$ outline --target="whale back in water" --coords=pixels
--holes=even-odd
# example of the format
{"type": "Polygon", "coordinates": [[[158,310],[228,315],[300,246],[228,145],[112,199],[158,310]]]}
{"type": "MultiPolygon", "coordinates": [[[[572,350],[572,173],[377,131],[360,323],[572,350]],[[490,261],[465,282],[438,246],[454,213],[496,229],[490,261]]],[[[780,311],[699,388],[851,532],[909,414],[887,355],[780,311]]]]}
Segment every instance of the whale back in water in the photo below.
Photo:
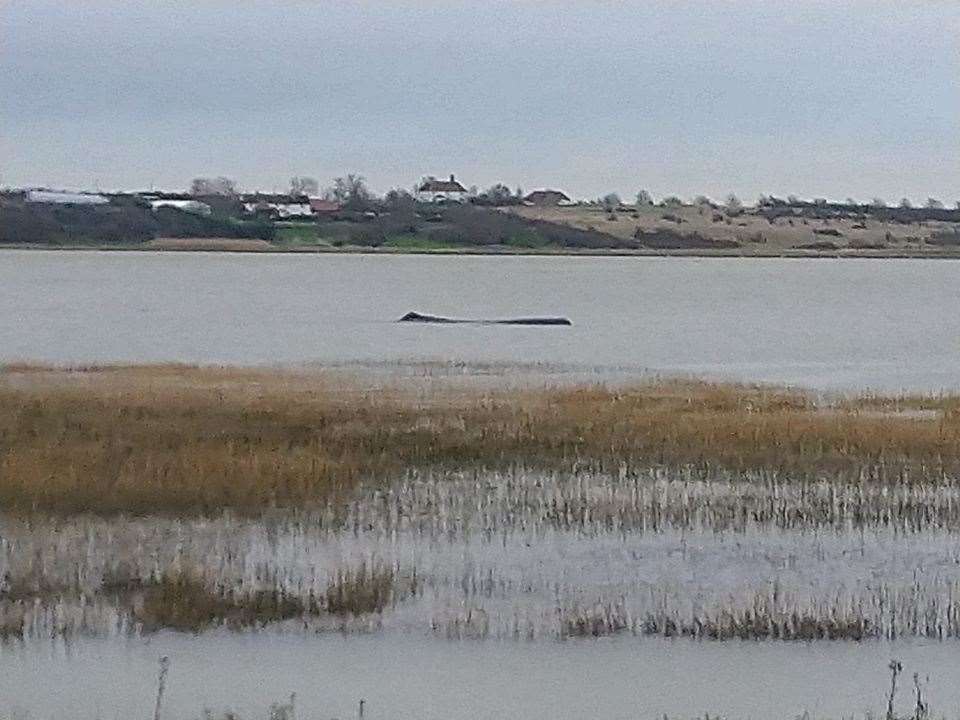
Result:
{"type": "Polygon", "coordinates": [[[397,322],[412,322],[429,323],[452,324],[456,323],[463,324],[486,324],[519,325],[571,326],[572,322],[568,318],[562,317],[535,317],[493,320],[457,319],[423,314],[416,312],[409,312],[402,317],[397,322]]]}

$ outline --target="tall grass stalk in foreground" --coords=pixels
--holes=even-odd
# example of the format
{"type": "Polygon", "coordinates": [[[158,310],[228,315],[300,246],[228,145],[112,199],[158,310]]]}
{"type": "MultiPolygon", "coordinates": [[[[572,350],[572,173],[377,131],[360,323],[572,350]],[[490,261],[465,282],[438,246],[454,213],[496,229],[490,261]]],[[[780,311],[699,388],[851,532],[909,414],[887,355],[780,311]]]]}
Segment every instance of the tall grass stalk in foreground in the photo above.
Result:
{"type": "MultiPolygon", "coordinates": [[[[885,720],[926,720],[929,715],[929,707],[923,702],[919,673],[914,672],[915,702],[912,716],[898,716],[895,711],[895,705],[897,690],[897,681],[903,670],[902,664],[894,659],[887,665],[891,672],[891,686],[886,698],[887,704],[885,720]]],[[[291,693],[287,703],[271,703],[268,720],[296,720],[296,693],[291,693]]],[[[165,687],[165,681],[170,662],[168,657],[164,656],[160,660],[160,672],[157,698],[153,720],[160,720],[161,702],[165,687]]],[[[361,720],[365,717],[366,700],[362,698],[358,701],[357,718],[361,720]]],[[[240,720],[236,714],[229,712],[224,714],[223,720],[240,720]]],[[[206,720],[216,720],[216,716],[208,710],[204,714],[206,720]]],[[[704,713],[703,720],[711,720],[711,717],[718,718],[723,716],[704,713]]],[[[807,710],[796,717],[806,719],[811,717],[807,710]]],[[[664,713],[661,720],[669,720],[669,715],[664,713]]],[[[873,716],[869,712],[865,715],[868,719],[873,716]]]]}
{"type": "Polygon", "coordinates": [[[891,671],[891,686],[888,698],[886,720],[895,720],[894,705],[897,688],[897,683],[898,677],[902,670],[902,664],[898,661],[892,659],[888,666],[891,671]]]}
{"type": "Polygon", "coordinates": [[[901,484],[942,482],[960,471],[960,398],[870,398],[819,405],[802,393],[770,388],[667,381],[614,389],[598,386],[500,391],[458,387],[421,387],[332,379],[322,373],[159,366],[102,368],[71,371],[11,366],[0,372],[0,511],[57,513],[212,514],[227,509],[253,515],[273,507],[319,507],[344,500],[361,484],[392,479],[417,469],[493,469],[526,468],[576,472],[671,467],[702,472],[754,472],[901,484]]]}
{"type": "Polygon", "coordinates": [[[169,669],[170,662],[168,656],[162,656],[159,661],[159,666],[158,685],[153,720],[160,720],[163,696],[165,691],[167,674],[169,669]]]}

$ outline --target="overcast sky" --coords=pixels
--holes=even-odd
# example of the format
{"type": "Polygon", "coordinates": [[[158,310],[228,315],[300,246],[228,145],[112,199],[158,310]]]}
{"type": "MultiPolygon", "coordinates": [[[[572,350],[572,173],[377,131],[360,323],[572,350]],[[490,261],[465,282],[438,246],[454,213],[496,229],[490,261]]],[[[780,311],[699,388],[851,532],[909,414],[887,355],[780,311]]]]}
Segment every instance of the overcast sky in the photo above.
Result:
{"type": "Polygon", "coordinates": [[[836,198],[960,198],[960,3],[951,1],[701,2],[452,1],[383,2],[343,1],[0,0],[0,185],[82,188],[186,188],[194,175],[228,175],[246,189],[284,189],[293,173],[328,179],[351,171],[365,175],[375,190],[411,186],[420,176],[456,174],[468,187],[502,181],[528,189],[557,186],[580,198],[615,191],[631,198],[641,186],[657,196],[736,193],[752,201],[760,192],[836,198]]]}

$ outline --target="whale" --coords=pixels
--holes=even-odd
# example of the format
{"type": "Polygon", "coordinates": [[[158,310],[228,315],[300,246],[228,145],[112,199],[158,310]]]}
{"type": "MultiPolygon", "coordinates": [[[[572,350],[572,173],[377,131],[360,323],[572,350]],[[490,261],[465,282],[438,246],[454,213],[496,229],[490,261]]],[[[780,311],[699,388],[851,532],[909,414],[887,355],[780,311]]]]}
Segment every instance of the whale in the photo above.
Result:
{"type": "Polygon", "coordinates": [[[572,326],[572,321],[565,317],[526,317],[506,319],[469,319],[451,318],[420,313],[412,311],[399,318],[397,322],[407,322],[449,324],[473,324],[506,325],[555,326],[572,326]]]}

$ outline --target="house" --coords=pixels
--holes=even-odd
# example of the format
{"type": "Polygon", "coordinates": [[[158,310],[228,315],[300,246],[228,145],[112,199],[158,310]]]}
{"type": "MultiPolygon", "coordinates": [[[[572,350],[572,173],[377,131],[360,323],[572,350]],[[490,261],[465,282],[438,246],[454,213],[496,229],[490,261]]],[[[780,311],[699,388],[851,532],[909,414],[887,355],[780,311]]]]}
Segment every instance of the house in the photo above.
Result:
{"type": "Polygon", "coordinates": [[[341,207],[338,202],[321,198],[310,198],[309,203],[313,215],[321,217],[330,217],[340,212],[341,207]]]}
{"type": "Polygon", "coordinates": [[[206,203],[191,199],[156,199],[149,201],[152,210],[156,210],[160,208],[167,207],[177,209],[186,212],[203,215],[210,215],[213,209],[206,203]]]}
{"type": "Polygon", "coordinates": [[[541,207],[554,206],[561,206],[574,204],[570,199],[563,191],[546,189],[532,192],[524,198],[524,204],[530,206],[537,206],[541,207]]]}
{"type": "Polygon", "coordinates": [[[431,203],[456,202],[465,202],[468,197],[468,192],[456,179],[452,173],[448,180],[439,180],[431,176],[425,179],[417,188],[416,197],[417,201],[431,203]]]}
{"type": "Polygon", "coordinates": [[[42,190],[27,190],[25,197],[25,202],[30,203],[63,204],[61,205],[103,205],[109,203],[109,199],[103,195],[87,193],[76,193],[42,190]]]}
{"type": "Polygon", "coordinates": [[[306,218],[311,217],[313,213],[309,199],[305,196],[297,196],[255,193],[255,194],[244,195],[241,199],[245,212],[274,219],[306,218]]]}

